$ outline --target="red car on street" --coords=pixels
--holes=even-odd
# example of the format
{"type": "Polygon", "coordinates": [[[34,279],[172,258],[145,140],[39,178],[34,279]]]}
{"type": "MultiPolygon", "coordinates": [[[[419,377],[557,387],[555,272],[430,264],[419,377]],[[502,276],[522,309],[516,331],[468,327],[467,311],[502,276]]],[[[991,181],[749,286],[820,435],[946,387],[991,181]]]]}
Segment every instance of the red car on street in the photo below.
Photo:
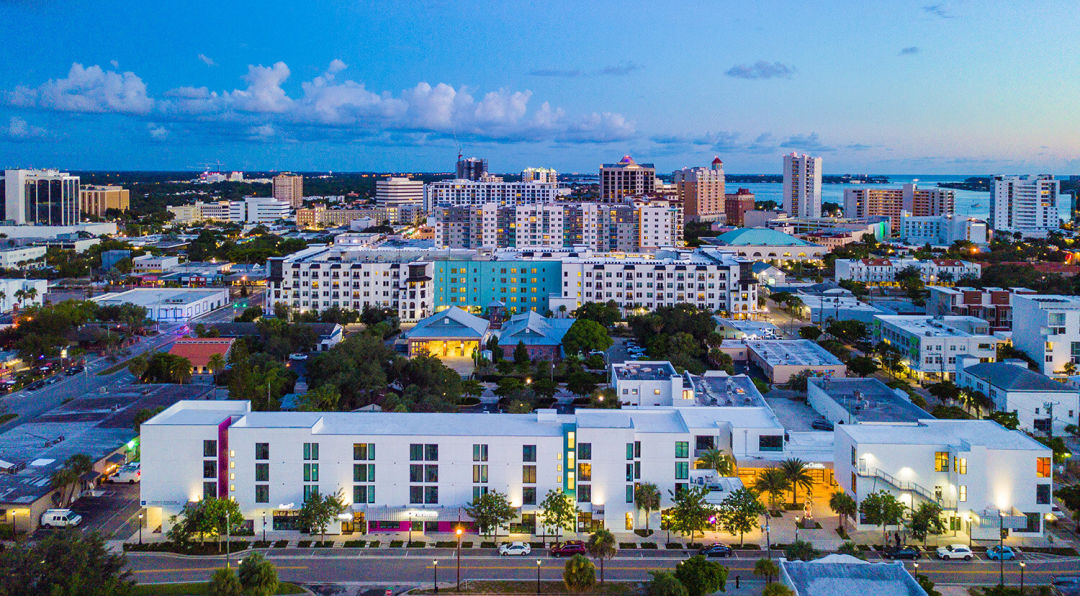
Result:
{"type": "Polygon", "coordinates": [[[587,550],[584,542],[577,540],[571,540],[564,542],[557,542],[552,544],[550,548],[550,554],[554,557],[567,557],[579,554],[587,555],[587,550]]]}

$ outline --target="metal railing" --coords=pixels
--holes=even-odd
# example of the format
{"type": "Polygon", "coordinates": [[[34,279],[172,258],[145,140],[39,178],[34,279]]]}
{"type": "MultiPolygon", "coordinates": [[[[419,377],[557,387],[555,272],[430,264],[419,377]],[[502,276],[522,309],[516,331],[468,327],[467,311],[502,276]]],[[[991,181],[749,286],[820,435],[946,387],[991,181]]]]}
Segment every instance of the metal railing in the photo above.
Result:
{"type": "Polygon", "coordinates": [[[903,481],[888,473],[882,470],[874,468],[870,468],[860,461],[857,467],[857,473],[859,476],[875,478],[888,484],[901,491],[912,493],[919,496],[927,501],[939,504],[943,509],[956,509],[956,503],[952,501],[940,498],[932,491],[914,482],[907,481],[903,481]]]}

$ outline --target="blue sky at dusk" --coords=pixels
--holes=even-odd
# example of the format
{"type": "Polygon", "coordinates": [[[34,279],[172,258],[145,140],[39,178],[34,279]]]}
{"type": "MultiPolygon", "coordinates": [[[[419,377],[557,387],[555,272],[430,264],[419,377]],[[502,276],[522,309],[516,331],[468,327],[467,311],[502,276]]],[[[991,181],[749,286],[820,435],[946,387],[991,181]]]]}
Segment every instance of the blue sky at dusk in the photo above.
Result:
{"type": "Polygon", "coordinates": [[[779,173],[782,153],[798,150],[823,156],[826,173],[1080,173],[1080,68],[1076,3],[1067,2],[650,2],[32,2],[28,0],[0,4],[0,20],[6,23],[0,70],[0,161],[3,167],[29,166],[74,169],[191,169],[220,160],[226,169],[447,171],[461,145],[466,154],[488,157],[492,171],[509,172],[531,165],[586,172],[628,153],[665,171],[688,165],[706,165],[716,153],[733,173],[779,173]]]}

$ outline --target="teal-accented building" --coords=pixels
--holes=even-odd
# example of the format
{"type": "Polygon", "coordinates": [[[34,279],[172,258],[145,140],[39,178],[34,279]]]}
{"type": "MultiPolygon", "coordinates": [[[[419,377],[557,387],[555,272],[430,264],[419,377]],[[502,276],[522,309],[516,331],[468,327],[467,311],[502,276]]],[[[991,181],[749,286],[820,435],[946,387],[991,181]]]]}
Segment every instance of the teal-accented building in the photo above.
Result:
{"type": "Polygon", "coordinates": [[[561,293],[560,285],[562,266],[560,260],[436,260],[433,264],[433,303],[435,312],[454,306],[475,313],[482,313],[492,302],[501,302],[510,314],[532,311],[543,314],[549,310],[549,296],[561,293]]]}

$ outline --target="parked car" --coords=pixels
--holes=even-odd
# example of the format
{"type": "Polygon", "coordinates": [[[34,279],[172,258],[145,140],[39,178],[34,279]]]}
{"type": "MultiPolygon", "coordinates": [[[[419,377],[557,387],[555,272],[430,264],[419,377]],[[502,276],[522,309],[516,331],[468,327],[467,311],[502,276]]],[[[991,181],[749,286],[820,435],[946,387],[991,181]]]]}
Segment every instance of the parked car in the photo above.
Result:
{"type": "Polygon", "coordinates": [[[308,354],[304,353],[290,353],[288,359],[296,361],[303,361],[308,359],[308,354]]]}
{"type": "Polygon", "coordinates": [[[139,462],[132,462],[123,466],[114,474],[110,478],[110,482],[117,483],[126,483],[133,484],[141,481],[141,467],[139,462]]]}
{"type": "Polygon", "coordinates": [[[817,430],[831,431],[834,429],[834,425],[828,421],[824,419],[818,419],[812,420],[811,427],[817,430]]]}
{"type": "Polygon", "coordinates": [[[530,554],[531,548],[529,544],[522,542],[513,542],[509,543],[504,543],[499,546],[498,550],[499,556],[525,556],[530,554]]]}
{"type": "Polygon", "coordinates": [[[941,560],[962,559],[968,561],[973,559],[973,553],[967,545],[959,544],[952,544],[945,546],[939,547],[935,550],[937,555],[941,560]]]}
{"type": "Polygon", "coordinates": [[[1051,511],[1045,515],[1046,521],[1055,522],[1063,519],[1067,519],[1068,517],[1062,509],[1056,504],[1052,504],[1051,511]]]}
{"type": "Polygon", "coordinates": [[[45,379],[45,383],[48,384],[54,384],[60,381],[61,377],[59,375],[55,375],[45,379]]]}
{"type": "Polygon", "coordinates": [[[1008,546],[993,546],[987,550],[987,557],[992,560],[1012,560],[1016,558],[1016,553],[1008,546]]]}
{"type": "Polygon", "coordinates": [[[46,386],[45,380],[39,380],[31,383],[26,386],[26,389],[32,391],[40,389],[46,386]]]}
{"type": "Polygon", "coordinates": [[[915,560],[919,559],[921,555],[917,547],[913,546],[894,547],[887,547],[883,550],[882,555],[884,558],[893,560],[900,559],[904,559],[915,560]]]}
{"type": "Polygon", "coordinates": [[[563,557],[572,556],[576,554],[587,554],[587,549],[583,541],[577,540],[569,540],[571,541],[553,543],[550,548],[550,554],[554,557],[563,557]]]}
{"type": "Polygon", "coordinates": [[[729,557],[733,555],[732,549],[726,545],[718,543],[713,543],[715,544],[708,545],[702,548],[698,552],[698,554],[708,557],[729,557]]]}
{"type": "Polygon", "coordinates": [[[66,371],[65,375],[72,376],[78,374],[84,371],[85,367],[82,365],[78,365],[71,367],[66,371]]]}
{"type": "Polygon", "coordinates": [[[73,527],[79,525],[82,520],[82,516],[68,509],[48,509],[41,515],[41,525],[45,527],[63,528],[64,527],[73,527]]]}

